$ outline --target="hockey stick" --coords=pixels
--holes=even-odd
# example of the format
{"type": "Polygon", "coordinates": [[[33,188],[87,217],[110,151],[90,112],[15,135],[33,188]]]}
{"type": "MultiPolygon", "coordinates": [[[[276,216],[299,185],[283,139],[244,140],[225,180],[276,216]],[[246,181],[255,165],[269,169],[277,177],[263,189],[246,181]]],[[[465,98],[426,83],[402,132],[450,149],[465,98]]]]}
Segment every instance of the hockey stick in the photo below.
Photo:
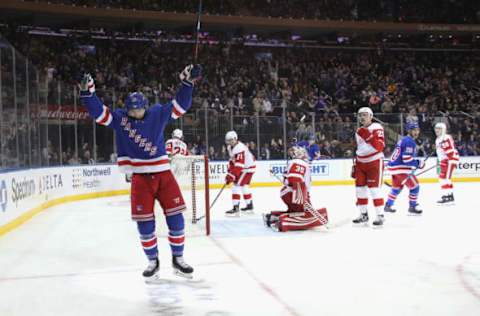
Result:
{"type": "MultiPolygon", "coordinates": [[[[416,174],[414,173],[420,169],[416,168],[401,182],[401,186],[403,186],[412,176],[416,175],[416,174]]],[[[424,160],[423,161],[425,166],[427,160],[432,156],[435,151],[431,151],[433,152],[430,152],[424,160]]],[[[389,187],[393,187],[391,186],[393,185],[386,181],[383,183],[389,187]]],[[[418,175],[422,174],[425,172],[420,172],[422,173],[417,174],[418,175]]],[[[426,170],[432,170],[430,169],[432,168],[428,169],[426,170]]]]}
{"type": "Polygon", "coordinates": [[[274,176],[281,184],[284,184],[282,179],[276,174],[274,173],[272,169],[269,170],[269,171],[273,177],[274,176]]]}
{"type": "Polygon", "coordinates": [[[214,200],[210,206],[210,209],[212,209],[218,199],[223,191],[227,185],[227,183],[224,183],[224,184],[217,195],[214,200]]]}
{"type": "MultiPolygon", "coordinates": [[[[227,185],[227,183],[224,183],[224,184],[217,195],[212,203],[209,208],[209,210],[211,210],[220,196],[223,191],[227,185]]],[[[204,215],[199,217],[198,217],[197,221],[201,220],[201,219],[205,218],[206,215],[204,215]]]]}
{"type": "MultiPolygon", "coordinates": [[[[407,176],[408,177],[401,182],[402,187],[408,180],[409,179],[413,176],[419,176],[437,167],[437,165],[434,165],[430,167],[417,174],[415,174],[415,170],[416,171],[420,169],[415,169],[414,172],[411,173],[407,176]]],[[[390,187],[392,187],[392,184],[388,183],[385,180],[385,184],[390,187]]]]}
{"type": "Polygon", "coordinates": [[[324,226],[329,230],[328,221],[321,213],[314,209],[310,202],[306,201],[304,203],[304,208],[309,212],[324,226]]]}
{"type": "MultiPolygon", "coordinates": [[[[313,208],[313,207],[310,202],[306,201],[305,200],[303,205],[306,210],[310,213],[323,225],[328,229],[330,227],[327,225],[328,221],[323,215],[313,208]]],[[[270,169],[270,173],[281,183],[284,184],[281,178],[270,169]]]]}
{"type": "Polygon", "coordinates": [[[196,32],[193,61],[195,65],[197,63],[199,46],[199,40],[201,27],[201,23],[202,5],[202,0],[199,0],[198,12],[197,15],[196,32]]]}

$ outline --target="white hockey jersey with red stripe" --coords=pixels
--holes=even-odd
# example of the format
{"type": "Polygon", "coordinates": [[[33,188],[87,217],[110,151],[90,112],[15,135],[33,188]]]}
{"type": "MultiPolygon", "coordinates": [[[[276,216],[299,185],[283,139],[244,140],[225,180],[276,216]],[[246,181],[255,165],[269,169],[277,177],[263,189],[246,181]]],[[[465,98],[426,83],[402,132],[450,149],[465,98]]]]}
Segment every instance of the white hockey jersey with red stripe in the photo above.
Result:
{"type": "Polygon", "coordinates": [[[309,192],[311,184],[311,174],[310,167],[309,163],[301,159],[291,159],[288,164],[286,174],[284,175],[285,179],[284,184],[288,186],[291,186],[296,183],[305,183],[306,186],[309,192]]]}
{"type": "Polygon", "coordinates": [[[166,153],[171,156],[179,155],[184,156],[185,156],[189,155],[186,143],[181,140],[177,138],[173,138],[166,141],[166,153]]]}
{"type": "Polygon", "coordinates": [[[455,149],[455,144],[452,136],[447,134],[442,137],[437,137],[436,142],[436,149],[437,157],[440,162],[443,161],[448,160],[448,162],[453,163],[458,163],[459,159],[459,154],[456,148],[455,149]]]}
{"type": "Polygon", "coordinates": [[[251,173],[255,172],[256,165],[255,164],[255,158],[246,145],[239,141],[233,148],[229,148],[231,170],[229,172],[236,176],[234,177],[239,177],[242,172],[251,173]]]}
{"type": "Polygon", "coordinates": [[[357,129],[355,136],[356,141],[357,145],[356,156],[357,161],[366,163],[374,161],[379,159],[383,159],[384,157],[383,151],[385,146],[384,134],[384,130],[382,126],[378,123],[373,123],[366,127],[362,127],[367,129],[372,134],[372,138],[368,142],[360,136],[358,132],[361,128],[357,129]]]}
{"type": "Polygon", "coordinates": [[[303,201],[309,200],[309,193],[311,185],[311,175],[310,166],[308,162],[304,160],[300,159],[294,159],[289,161],[286,172],[284,175],[284,186],[281,190],[280,195],[283,199],[287,193],[292,193],[292,198],[291,202],[295,204],[303,204],[303,201]]]}

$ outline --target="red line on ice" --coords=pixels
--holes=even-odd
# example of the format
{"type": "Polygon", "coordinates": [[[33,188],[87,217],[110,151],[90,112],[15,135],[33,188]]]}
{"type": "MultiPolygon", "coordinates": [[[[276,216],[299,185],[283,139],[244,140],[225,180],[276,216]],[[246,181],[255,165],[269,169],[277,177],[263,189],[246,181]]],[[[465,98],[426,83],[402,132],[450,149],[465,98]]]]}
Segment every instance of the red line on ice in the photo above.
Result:
{"type": "Polygon", "coordinates": [[[282,305],[289,314],[293,316],[299,316],[299,314],[278,295],[273,289],[263,282],[257,277],[235,256],[228,251],[219,241],[214,238],[211,238],[215,245],[223,251],[232,261],[243,269],[259,286],[273,298],[281,305],[282,305]]]}

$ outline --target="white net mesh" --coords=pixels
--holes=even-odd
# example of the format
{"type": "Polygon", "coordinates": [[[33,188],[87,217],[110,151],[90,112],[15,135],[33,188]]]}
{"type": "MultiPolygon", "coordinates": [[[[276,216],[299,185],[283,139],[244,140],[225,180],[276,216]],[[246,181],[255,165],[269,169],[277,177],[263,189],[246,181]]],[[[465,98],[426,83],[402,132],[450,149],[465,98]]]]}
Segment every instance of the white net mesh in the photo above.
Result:
{"type": "Polygon", "coordinates": [[[205,156],[174,156],[171,161],[171,169],[178,183],[187,206],[187,211],[184,213],[186,225],[186,235],[209,234],[209,222],[208,205],[209,201],[208,180],[208,161],[205,156]]]}

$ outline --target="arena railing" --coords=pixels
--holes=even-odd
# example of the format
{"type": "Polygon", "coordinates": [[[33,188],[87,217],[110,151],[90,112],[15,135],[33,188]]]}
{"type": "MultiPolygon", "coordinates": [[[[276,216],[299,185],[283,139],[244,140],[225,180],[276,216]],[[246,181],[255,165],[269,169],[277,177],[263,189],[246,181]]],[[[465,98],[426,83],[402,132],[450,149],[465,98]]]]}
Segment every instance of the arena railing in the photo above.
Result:
{"type": "MultiPolygon", "coordinates": [[[[6,41],[0,38],[0,166],[2,170],[18,168],[115,162],[116,158],[115,136],[112,130],[95,124],[79,101],[77,85],[58,80],[54,69],[39,70],[34,67],[28,58],[21,55],[6,41]]],[[[316,110],[307,106],[301,107],[279,100],[272,100],[273,110],[254,112],[251,99],[246,99],[246,106],[243,112],[234,107],[212,109],[207,103],[195,102],[192,108],[185,116],[169,125],[166,131],[167,139],[175,128],[182,129],[191,151],[196,154],[208,154],[211,160],[229,159],[223,139],[227,131],[236,130],[241,140],[248,144],[257,159],[286,159],[286,149],[295,141],[307,140],[313,136],[320,149],[322,158],[336,158],[351,157],[354,150],[354,134],[357,127],[356,113],[338,113],[332,110],[316,110]]],[[[434,146],[433,125],[439,121],[447,122],[451,132],[465,154],[480,155],[478,128],[480,121],[479,113],[452,112],[420,113],[375,113],[376,120],[384,125],[387,144],[386,155],[390,154],[399,136],[404,134],[406,121],[417,120],[422,128],[421,145],[421,154],[429,153],[434,146]]],[[[112,110],[121,107],[125,93],[120,89],[106,89],[98,86],[97,93],[112,110]]],[[[168,95],[161,96],[150,91],[145,92],[151,104],[168,101],[168,95]]]]}

